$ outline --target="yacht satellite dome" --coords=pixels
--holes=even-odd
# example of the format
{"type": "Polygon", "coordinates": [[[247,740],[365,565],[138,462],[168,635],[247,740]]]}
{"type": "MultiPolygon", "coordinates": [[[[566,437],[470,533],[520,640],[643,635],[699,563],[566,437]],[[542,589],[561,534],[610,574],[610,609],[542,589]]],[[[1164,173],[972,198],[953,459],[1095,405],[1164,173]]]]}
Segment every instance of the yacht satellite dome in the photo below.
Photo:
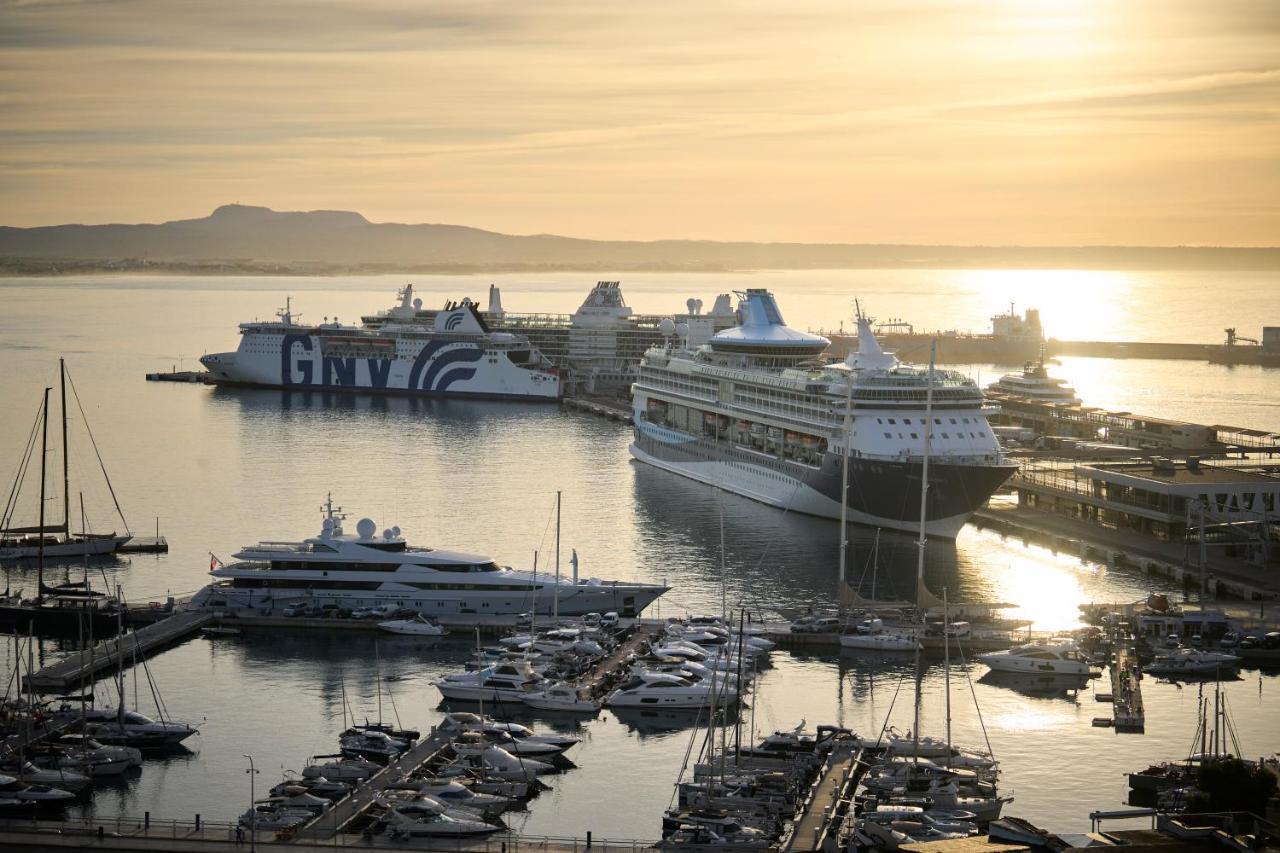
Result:
{"type": "Polygon", "coordinates": [[[371,518],[361,518],[357,524],[357,532],[359,537],[363,539],[370,539],[376,534],[376,524],[371,518]]]}
{"type": "Polygon", "coordinates": [[[665,336],[670,336],[676,333],[676,323],[670,318],[663,318],[658,325],[659,332],[665,336]]]}
{"type": "Polygon", "coordinates": [[[392,537],[399,538],[401,534],[401,528],[398,526],[393,526],[391,529],[392,537]]]}
{"type": "Polygon", "coordinates": [[[331,517],[327,517],[323,519],[322,525],[322,529],[326,531],[331,531],[335,524],[335,520],[331,517]]]}
{"type": "Polygon", "coordinates": [[[383,530],[383,538],[389,540],[394,538],[391,530],[392,529],[388,528],[383,530]]]}
{"type": "Polygon", "coordinates": [[[423,303],[421,298],[415,298],[412,303],[415,310],[421,310],[422,305],[423,303]]]}
{"type": "Polygon", "coordinates": [[[689,331],[689,327],[687,323],[680,323],[675,326],[675,333],[682,337],[688,335],[689,331]]]}

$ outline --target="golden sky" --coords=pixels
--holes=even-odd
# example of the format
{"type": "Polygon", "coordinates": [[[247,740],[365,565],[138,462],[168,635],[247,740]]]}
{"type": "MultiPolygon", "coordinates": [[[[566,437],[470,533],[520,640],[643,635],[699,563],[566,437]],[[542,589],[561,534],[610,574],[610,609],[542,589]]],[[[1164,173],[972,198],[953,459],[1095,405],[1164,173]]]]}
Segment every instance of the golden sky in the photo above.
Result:
{"type": "Polygon", "coordinates": [[[12,225],[156,221],[205,215],[219,204],[236,201],[282,209],[350,209],[377,221],[455,223],[512,233],[550,233],[611,239],[695,238],[769,241],[1027,244],[1280,245],[1280,0],[882,0],[731,2],[724,0],[564,0],[332,0],[325,2],[138,0],[0,0],[0,223],[12,225]]]}

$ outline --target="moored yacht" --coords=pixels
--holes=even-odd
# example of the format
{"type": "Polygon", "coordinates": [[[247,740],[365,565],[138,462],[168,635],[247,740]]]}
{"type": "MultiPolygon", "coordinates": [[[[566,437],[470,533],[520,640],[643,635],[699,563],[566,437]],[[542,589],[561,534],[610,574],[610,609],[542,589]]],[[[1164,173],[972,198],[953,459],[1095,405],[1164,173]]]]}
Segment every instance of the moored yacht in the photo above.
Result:
{"type": "Polygon", "coordinates": [[[1091,665],[1082,655],[1074,643],[1062,642],[1024,644],[1011,649],[978,655],[978,659],[995,671],[1036,674],[1089,674],[1091,665]]]}
{"type": "Polygon", "coordinates": [[[668,590],[666,586],[591,579],[576,581],[500,566],[490,557],[407,544],[396,526],[379,533],[372,519],[360,519],[353,535],[343,531],[345,517],[329,498],[322,508],[323,520],[320,535],[299,541],[264,541],[235,553],[239,561],[210,569],[215,581],[192,597],[193,608],[269,612],[290,606],[351,609],[390,606],[413,609],[424,617],[437,618],[471,614],[514,615],[534,611],[565,616],[610,611],[633,617],[668,590]]]}
{"type": "Polygon", "coordinates": [[[1066,380],[1050,375],[1042,357],[1036,362],[1028,362],[1020,373],[1013,373],[1005,375],[998,381],[988,386],[988,390],[998,395],[1005,395],[1042,403],[1077,406],[1082,402],[1075,390],[1066,380]]]}

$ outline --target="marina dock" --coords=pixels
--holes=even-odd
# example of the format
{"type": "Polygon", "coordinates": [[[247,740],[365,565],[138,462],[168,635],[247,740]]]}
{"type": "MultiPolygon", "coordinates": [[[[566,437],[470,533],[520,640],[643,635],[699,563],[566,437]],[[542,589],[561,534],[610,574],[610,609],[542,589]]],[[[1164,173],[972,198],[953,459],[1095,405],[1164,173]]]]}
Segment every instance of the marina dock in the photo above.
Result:
{"type": "Polygon", "coordinates": [[[1132,643],[1121,641],[1116,646],[1110,668],[1111,690],[1113,709],[1113,725],[1116,733],[1143,733],[1145,729],[1145,716],[1140,681],[1141,676],[1137,654],[1132,643]]]}
{"type": "Polygon", "coordinates": [[[117,553],[168,553],[169,547],[165,536],[143,537],[135,536],[115,548],[117,553]]]}
{"type": "Polygon", "coordinates": [[[796,853],[815,850],[834,851],[839,849],[836,836],[844,814],[851,805],[854,792],[866,766],[862,761],[863,751],[850,742],[839,742],[831,751],[809,793],[805,805],[781,849],[782,853],[796,853]]]}
{"type": "Polygon", "coordinates": [[[23,679],[27,687],[38,692],[63,692],[106,670],[114,669],[135,656],[141,657],[193,635],[214,618],[212,613],[194,611],[179,611],[163,619],[97,645],[92,649],[79,652],[62,661],[49,666],[23,679]]]}

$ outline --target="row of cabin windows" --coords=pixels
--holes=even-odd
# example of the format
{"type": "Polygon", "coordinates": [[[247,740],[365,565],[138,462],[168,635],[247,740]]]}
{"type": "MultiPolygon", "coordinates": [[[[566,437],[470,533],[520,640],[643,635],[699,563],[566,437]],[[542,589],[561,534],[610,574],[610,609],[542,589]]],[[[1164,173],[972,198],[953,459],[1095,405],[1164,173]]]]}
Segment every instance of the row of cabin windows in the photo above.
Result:
{"type": "MultiPolygon", "coordinates": [[[[476,584],[414,582],[402,584],[420,590],[447,590],[521,592],[532,592],[536,587],[532,584],[476,584]]],[[[232,583],[233,587],[248,588],[317,589],[316,580],[300,579],[256,578],[235,578],[232,583]]],[[[377,590],[383,585],[381,581],[332,581],[326,580],[318,586],[322,590],[377,590]]]]}
{"type": "MultiPolygon", "coordinates": [[[[395,572],[401,568],[403,564],[349,562],[339,561],[285,561],[273,560],[270,565],[273,570],[324,571],[364,571],[395,572]]],[[[500,571],[500,567],[493,562],[478,564],[446,564],[418,563],[406,564],[416,568],[422,568],[451,573],[492,572],[500,571]]]]}

